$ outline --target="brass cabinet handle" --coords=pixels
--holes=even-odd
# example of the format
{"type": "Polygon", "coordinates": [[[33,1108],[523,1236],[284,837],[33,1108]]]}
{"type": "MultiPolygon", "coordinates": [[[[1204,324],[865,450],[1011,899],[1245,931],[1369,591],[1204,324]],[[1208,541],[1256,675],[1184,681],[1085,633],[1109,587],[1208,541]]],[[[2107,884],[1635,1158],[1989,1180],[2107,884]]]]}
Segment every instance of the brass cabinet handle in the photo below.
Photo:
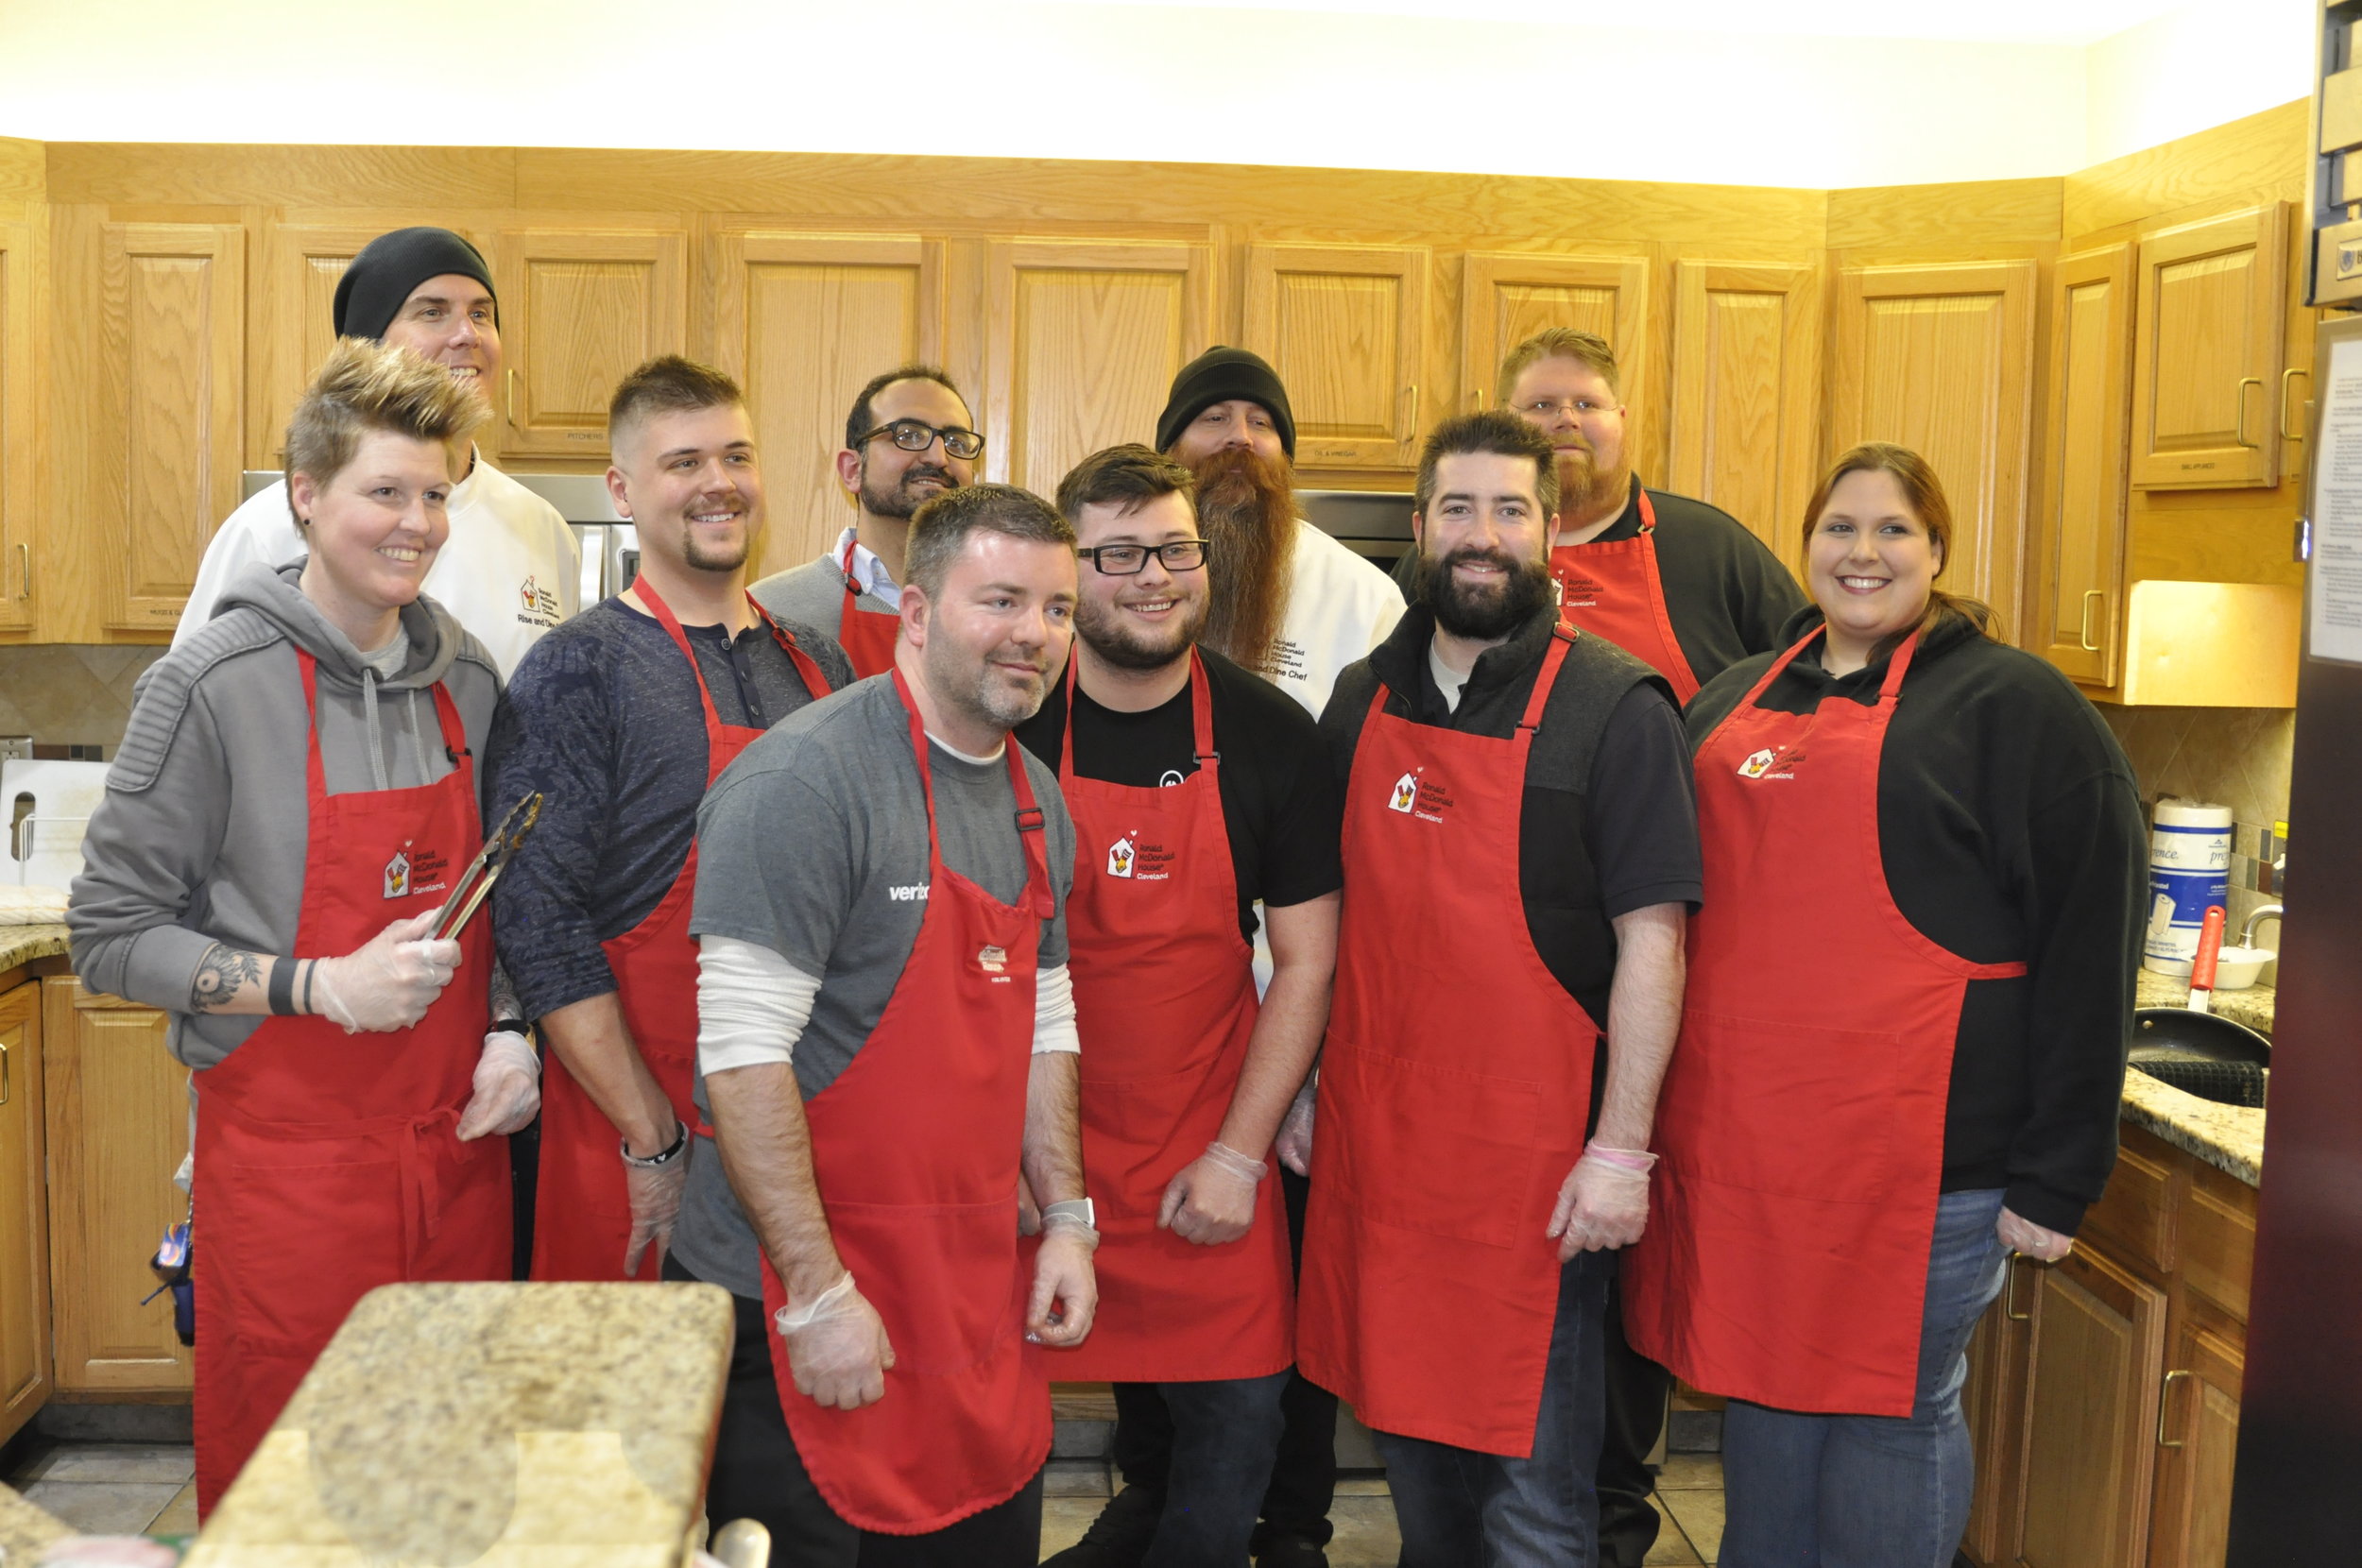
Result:
{"type": "Polygon", "coordinates": [[[1414,383],[1408,384],[1405,390],[1409,398],[1410,407],[1409,431],[1412,437],[1415,438],[1418,432],[1418,424],[1420,406],[1420,396],[1418,384],[1414,383]]]}
{"type": "Polygon", "coordinates": [[[2186,1446],[2182,1440],[2168,1440],[2166,1436],[2167,1413],[2170,1390],[2176,1380],[2189,1378],[2195,1375],[2188,1370],[2171,1370],[2165,1373],[2161,1386],[2156,1435],[2156,1444],[2161,1448],[2180,1450],[2186,1446]]]}
{"type": "Polygon", "coordinates": [[[10,1098],[10,1060],[9,1048],[5,1042],[0,1042],[0,1105],[6,1105],[10,1098]]]}
{"type": "Polygon", "coordinates": [[[2091,601],[2097,597],[2104,597],[2105,589],[2085,589],[2081,597],[2081,607],[2079,624],[2079,645],[2082,651],[2101,652],[2100,646],[2091,641],[2089,637],[2091,601]]]}
{"type": "Polygon", "coordinates": [[[505,373],[505,383],[504,394],[505,421],[513,428],[516,424],[516,418],[514,409],[514,392],[516,378],[516,370],[511,366],[505,373]]]}
{"type": "Polygon", "coordinates": [[[2234,443],[2241,448],[2255,449],[2259,447],[2259,443],[2247,439],[2245,434],[2246,388],[2251,384],[2262,390],[2263,379],[2259,377],[2244,377],[2239,380],[2237,390],[2237,404],[2234,421],[2234,443]]]}
{"type": "Polygon", "coordinates": [[[2007,1321],[2022,1322],[2030,1321],[2032,1315],[2030,1311],[2023,1313],[2014,1310],[2014,1303],[2017,1282],[2020,1275],[2019,1257],[2012,1255],[2006,1265],[2006,1281],[2003,1304],[2004,1316],[2007,1321]]]}
{"type": "Polygon", "coordinates": [[[32,555],[28,543],[19,542],[16,547],[20,554],[21,574],[20,600],[29,600],[32,593],[32,555]]]}
{"type": "Polygon", "coordinates": [[[2301,429],[2293,431],[2288,428],[2287,395],[2292,378],[2302,376],[2309,382],[2310,371],[2301,367],[2288,367],[2282,372],[2280,403],[2279,435],[2283,440],[2302,440],[2304,433],[2301,429]]]}

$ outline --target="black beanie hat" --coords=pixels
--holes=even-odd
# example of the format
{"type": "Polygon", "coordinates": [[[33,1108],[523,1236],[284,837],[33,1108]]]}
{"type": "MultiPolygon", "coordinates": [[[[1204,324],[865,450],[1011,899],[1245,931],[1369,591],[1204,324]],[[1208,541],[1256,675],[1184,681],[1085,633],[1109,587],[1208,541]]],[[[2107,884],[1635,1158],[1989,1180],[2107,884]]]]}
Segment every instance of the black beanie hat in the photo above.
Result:
{"type": "Polygon", "coordinates": [[[334,295],[333,318],[336,335],[378,339],[392,323],[403,303],[421,283],[442,275],[459,275],[473,278],[497,296],[488,266],[476,247],[457,233],[436,227],[415,227],[391,231],[371,241],[358,253],[341,275],[334,295]]]}
{"type": "Polygon", "coordinates": [[[1258,355],[1246,349],[1217,346],[1183,367],[1173,380],[1167,405],[1156,424],[1155,444],[1159,452],[1169,452],[1188,424],[1208,406],[1234,399],[1258,402],[1272,416],[1284,451],[1292,461],[1295,448],[1295,430],[1286,390],[1272,366],[1258,355]]]}

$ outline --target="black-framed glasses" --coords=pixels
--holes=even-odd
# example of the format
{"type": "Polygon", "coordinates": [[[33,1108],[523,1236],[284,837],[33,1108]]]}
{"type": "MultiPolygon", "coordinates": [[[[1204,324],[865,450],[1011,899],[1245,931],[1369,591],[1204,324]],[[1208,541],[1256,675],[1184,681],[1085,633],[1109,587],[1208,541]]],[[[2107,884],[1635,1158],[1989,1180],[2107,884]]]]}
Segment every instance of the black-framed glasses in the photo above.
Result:
{"type": "Polygon", "coordinates": [[[985,439],[981,434],[960,427],[935,427],[915,418],[900,418],[882,424],[861,436],[855,445],[863,445],[881,435],[890,436],[896,446],[904,451],[918,452],[925,451],[939,437],[948,455],[962,460],[972,460],[982,453],[985,439]]]}
{"type": "Polygon", "coordinates": [[[1091,562],[1100,573],[1109,575],[1132,575],[1143,571],[1148,556],[1154,553],[1166,571],[1194,571],[1206,563],[1208,543],[1202,539],[1179,539],[1152,547],[1136,544],[1122,544],[1078,550],[1077,555],[1091,562]]]}

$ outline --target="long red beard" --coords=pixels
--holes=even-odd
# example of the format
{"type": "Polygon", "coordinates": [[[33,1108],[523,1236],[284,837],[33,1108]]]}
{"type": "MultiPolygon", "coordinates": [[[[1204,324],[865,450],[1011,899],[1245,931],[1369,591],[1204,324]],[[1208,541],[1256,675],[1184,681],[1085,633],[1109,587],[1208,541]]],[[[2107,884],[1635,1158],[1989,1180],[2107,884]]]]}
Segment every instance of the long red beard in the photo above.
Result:
{"type": "Polygon", "coordinates": [[[1619,461],[1613,469],[1602,470],[1596,467],[1590,454],[1580,452],[1560,452],[1554,461],[1561,490],[1560,509],[1562,518],[1569,521],[1578,517],[1598,520],[1602,513],[1610,517],[1619,514],[1628,496],[1632,469],[1628,461],[1619,461]]]}
{"type": "Polygon", "coordinates": [[[1246,448],[1232,447],[1215,452],[1196,464],[1198,521],[1207,542],[1211,605],[1202,641],[1245,668],[1269,675],[1276,671],[1275,647],[1287,603],[1289,576],[1297,532],[1291,467],[1284,456],[1267,461],[1246,448]]]}

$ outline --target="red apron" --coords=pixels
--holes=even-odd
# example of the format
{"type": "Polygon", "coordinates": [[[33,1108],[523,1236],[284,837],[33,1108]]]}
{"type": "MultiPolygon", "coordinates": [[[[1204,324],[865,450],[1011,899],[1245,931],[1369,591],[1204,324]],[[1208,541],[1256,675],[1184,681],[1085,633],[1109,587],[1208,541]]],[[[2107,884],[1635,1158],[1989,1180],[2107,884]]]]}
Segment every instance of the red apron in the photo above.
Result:
{"type": "Polygon", "coordinates": [[[892,671],[899,623],[899,615],[859,609],[857,602],[863,591],[852,569],[858,540],[847,540],[839,564],[846,585],[837,638],[858,679],[892,671]]]}
{"type": "MultiPolygon", "coordinates": [[[[1047,1460],[1053,1433],[1042,1354],[1022,1338],[1032,1271],[1020,1265],[1014,1218],[1033,1038],[1039,924],[1054,912],[1042,823],[1016,741],[1006,747],[1029,878],[1018,903],[1006,906],[943,862],[934,822],[927,736],[899,672],[896,673],[929,814],[931,882],[920,930],[887,1008],[848,1067],[805,1105],[813,1167],[837,1252],[881,1319],[896,1356],[881,1401],[852,1411],[825,1408],[795,1389],[784,1341],[772,1338],[775,1381],[799,1458],[831,1510],[863,1529],[903,1536],[933,1532],[1016,1495],[1047,1460]]],[[[762,1266],[766,1320],[788,1301],[768,1255],[762,1266]]]]}
{"type": "Polygon", "coordinates": [[[1167,1184],[1219,1136],[1258,1014],[1250,946],[1240,932],[1236,880],[1219,788],[1209,685],[1194,651],[1190,677],[1196,771],[1173,786],[1142,789],[1074,775],[1075,660],[1069,661],[1060,786],[1079,834],[1076,877],[1067,913],[1078,1028],[1091,1043],[1081,1063],[1080,1104],[1087,1189],[1092,1194],[1103,1242],[1096,1258],[1099,1306],[1089,1339],[1053,1362],[1060,1380],[1188,1381],[1260,1377],[1285,1370],[1293,1359],[1288,1231],[1274,1181],[1261,1184],[1250,1234],[1222,1246],[1198,1246],[1155,1224],[1167,1184]]]}
{"type": "MultiPolygon", "coordinates": [[[[490,922],[474,921],[462,938],[463,961],[453,980],[409,1031],[349,1034],[325,1015],[269,1016],[223,1062],[194,1075],[198,1097],[194,1200],[198,1336],[194,1414],[199,1509],[210,1513],[355,1302],[372,1287],[395,1282],[508,1279],[512,1263],[509,1164],[505,1138],[455,1139],[488,1021],[490,922]]],[[[455,708],[440,684],[432,692],[444,745],[457,765],[436,784],[328,794],[317,738],[316,660],[297,650],[306,713],[314,716],[308,762],[306,857],[295,954],[335,957],[358,949],[392,921],[434,911],[483,836],[471,759],[455,708]]]]}
{"type": "MultiPolygon", "coordinates": [[[[631,1226],[627,1187],[615,1128],[553,1050],[544,1053],[542,1123],[531,1278],[539,1281],[613,1281],[657,1278],[660,1258],[651,1247],[635,1277],[623,1272],[631,1226]]],[[[692,1091],[695,1069],[697,947],[689,931],[698,855],[693,840],[680,870],[659,903],[633,928],[603,944],[629,1037],[684,1124],[698,1125],[692,1091]]],[[[708,742],[706,781],[709,786],[763,728],[721,723],[700,667],[676,617],[643,575],[633,588],[687,660],[697,684],[708,742]]],[[[830,689],[815,662],[749,597],[749,604],[791,659],[807,690],[816,699],[830,689]]]]}
{"type": "Polygon", "coordinates": [[[1371,1427],[1499,1455],[1530,1456],[1562,1277],[1556,1242],[1545,1233],[1560,1186],[1583,1148],[1598,1024],[1543,963],[1517,896],[1519,826],[1528,751],[1574,633],[1564,627],[1552,641],[1514,739],[1491,739],[1388,716],[1383,687],[1374,695],[1350,775],[1343,839],[1345,888],[1333,1005],[1324,1049],[1298,1321],[1298,1363],[1306,1377],[1349,1400],[1371,1427]]]}
{"type": "Polygon", "coordinates": [[[1661,1095],[1655,1135],[1662,1153],[1647,1236],[1623,1257],[1622,1311],[1630,1343],[1701,1389],[1789,1410],[1905,1416],[1913,1405],[1926,1277],[1939,1189],[1951,1061],[1967,982],[2025,974],[2024,963],[1977,964],[1943,949],[1914,929],[1892,902],[1876,831],[1880,752],[1917,639],[1895,653],[1874,707],[1829,695],[1808,715],[1756,708],[1758,696],[1820,634],[1818,627],[1778,659],[1695,754],[1706,901],[1690,925],[1684,1026],[1661,1095]]]}
{"type": "Polygon", "coordinates": [[[1567,622],[1617,644],[1664,675],[1674,688],[1677,701],[1685,706],[1701,687],[1681,649],[1669,618],[1653,537],[1657,525],[1653,506],[1645,487],[1636,491],[1641,520],[1638,534],[1627,539],[1560,546],[1551,553],[1550,571],[1559,587],[1562,617],[1567,622]]]}

